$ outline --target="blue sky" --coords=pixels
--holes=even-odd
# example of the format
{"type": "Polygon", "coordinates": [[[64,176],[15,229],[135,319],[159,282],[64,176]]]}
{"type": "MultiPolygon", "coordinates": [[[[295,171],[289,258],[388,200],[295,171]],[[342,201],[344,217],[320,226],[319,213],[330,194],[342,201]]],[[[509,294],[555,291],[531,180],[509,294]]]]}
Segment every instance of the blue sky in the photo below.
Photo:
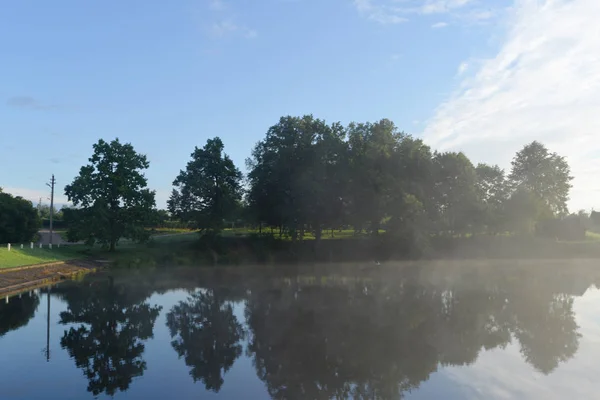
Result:
{"type": "Polygon", "coordinates": [[[600,86],[597,52],[599,41],[595,20],[600,14],[596,0],[239,0],[117,1],[89,2],[58,0],[48,2],[23,0],[3,4],[0,10],[0,133],[0,187],[33,200],[48,196],[45,184],[53,172],[59,184],[58,202],[65,201],[61,190],[87,161],[96,140],[119,137],[150,157],[149,185],[157,191],[157,205],[164,208],[174,177],[185,166],[194,147],[203,145],[209,137],[221,136],[229,154],[242,170],[251,148],[281,116],[311,113],[332,122],[368,121],[390,117],[402,130],[424,138],[433,148],[463,150],[476,162],[486,160],[508,167],[513,153],[526,142],[538,138],[568,157],[577,178],[571,208],[593,208],[595,200],[600,205],[600,186],[593,182],[600,165],[594,158],[600,147],[591,147],[597,99],[593,89],[600,86]],[[576,143],[561,123],[586,118],[576,143]],[[584,159],[577,156],[583,148],[589,152],[584,159]],[[588,29],[587,40],[578,32],[588,29]]]}

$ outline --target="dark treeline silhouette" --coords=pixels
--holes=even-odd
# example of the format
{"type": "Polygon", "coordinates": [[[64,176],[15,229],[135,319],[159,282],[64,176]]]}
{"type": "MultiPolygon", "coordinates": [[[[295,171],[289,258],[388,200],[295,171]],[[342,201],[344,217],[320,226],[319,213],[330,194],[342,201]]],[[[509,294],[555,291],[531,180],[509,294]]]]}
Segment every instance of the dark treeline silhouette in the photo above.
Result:
{"type": "Polygon", "coordinates": [[[21,197],[12,195],[4,192],[0,186],[0,243],[23,243],[31,240],[37,232],[41,224],[41,220],[31,201],[26,200],[21,197]]]}
{"type": "Polygon", "coordinates": [[[569,166],[563,157],[549,151],[539,142],[531,142],[515,155],[509,175],[498,167],[485,164],[473,165],[463,152],[434,152],[420,140],[399,131],[391,121],[385,119],[374,123],[352,123],[345,127],[338,123],[330,124],[311,116],[283,118],[268,130],[266,137],[257,144],[247,162],[249,171],[244,192],[241,173],[225,153],[220,138],[210,139],[204,148],[195,150],[185,170],[177,177],[169,205],[171,213],[201,229],[221,230],[225,221],[241,216],[261,227],[274,227],[280,236],[287,234],[294,240],[302,239],[308,231],[319,241],[325,231],[351,227],[357,233],[379,234],[381,230],[410,246],[426,240],[431,235],[457,235],[508,232],[532,232],[536,221],[566,216],[571,180],[569,166]]]}
{"type": "Polygon", "coordinates": [[[282,117],[255,146],[246,162],[248,171],[245,177],[227,154],[220,138],[209,139],[203,147],[194,149],[190,160],[174,179],[174,188],[168,201],[168,213],[154,209],[154,191],[149,190],[143,172],[149,165],[146,157],[135,152],[131,144],[123,144],[117,139],[109,143],[100,139],[89,162],[64,192],[77,208],[63,210],[71,239],[103,244],[113,250],[121,237],[144,241],[149,237],[144,227],[165,224],[168,218],[175,224],[199,229],[203,235],[213,237],[229,226],[250,226],[279,238],[290,238],[292,242],[302,241],[308,233],[317,241],[340,230],[353,231],[355,236],[385,236],[405,253],[424,253],[432,244],[431,237],[462,237],[474,235],[533,234],[554,239],[581,239],[583,230],[579,216],[569,216],[567,205],[572,178],[567,160],[535,141],[527,144],[514,156],[510,171],[482,163],[475,165],[462,152],[440,152],[430,148],[419,139],[402,132],[388,119],[372,123],[331,124],[309,115],[301,117],[282,117]],[[537,224],[549,220],[555,223],[537,224]]]}

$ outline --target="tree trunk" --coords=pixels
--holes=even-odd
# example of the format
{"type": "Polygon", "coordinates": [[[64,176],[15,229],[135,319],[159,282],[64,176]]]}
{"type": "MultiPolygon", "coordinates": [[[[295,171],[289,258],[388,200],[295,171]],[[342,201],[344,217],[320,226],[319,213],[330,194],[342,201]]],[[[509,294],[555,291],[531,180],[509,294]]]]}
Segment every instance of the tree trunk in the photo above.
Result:
{"type": "Polygon", "coordinates": [[[318,245],[322,237],[322,229],[320,225],[316,225],[315,230],[315,239],[318,245]]]}

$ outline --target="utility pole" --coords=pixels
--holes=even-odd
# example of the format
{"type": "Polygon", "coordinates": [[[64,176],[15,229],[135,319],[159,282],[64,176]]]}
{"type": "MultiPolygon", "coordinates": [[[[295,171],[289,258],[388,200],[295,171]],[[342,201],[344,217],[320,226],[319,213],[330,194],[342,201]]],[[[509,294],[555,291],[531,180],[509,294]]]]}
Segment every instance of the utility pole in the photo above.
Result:
{"type": "Polygon", "coordinates": [[[55,179],[54,174],[52,174],[51,182],[46,184],[51,188],[51,195],[50,202],[51,200],[50,209],[50,217],[49,226],[50,234],[49,241],[50,247],[52,246],[53,242],[53,217],[54,209],[53,205],[54,197],[54,187],[56,182],[55,179]]]}
{"type": "Polygon", "coordinates": [[[50,341],[50,288],[51,290],[50,285],[47,289],[47,331],[46,352],[46,359],[48,363],[50,360],[50,351],[49,347],[50,341]]]}

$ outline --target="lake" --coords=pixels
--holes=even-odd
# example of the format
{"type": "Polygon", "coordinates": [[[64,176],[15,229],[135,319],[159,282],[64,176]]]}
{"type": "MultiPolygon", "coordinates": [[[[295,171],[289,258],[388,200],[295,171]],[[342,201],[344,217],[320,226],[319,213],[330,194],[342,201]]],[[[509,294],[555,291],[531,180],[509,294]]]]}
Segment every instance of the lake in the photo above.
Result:
{"type": "Polygon", "coordinates": [[[600,269],[597,261],[507,261],[499,262],[451,262],[375,265],[330,265],[188,269],[100,273],[0,300],[0,399],[248,399],[535,399],[594,398],[600,390],[600,289],[600,269]]]}

